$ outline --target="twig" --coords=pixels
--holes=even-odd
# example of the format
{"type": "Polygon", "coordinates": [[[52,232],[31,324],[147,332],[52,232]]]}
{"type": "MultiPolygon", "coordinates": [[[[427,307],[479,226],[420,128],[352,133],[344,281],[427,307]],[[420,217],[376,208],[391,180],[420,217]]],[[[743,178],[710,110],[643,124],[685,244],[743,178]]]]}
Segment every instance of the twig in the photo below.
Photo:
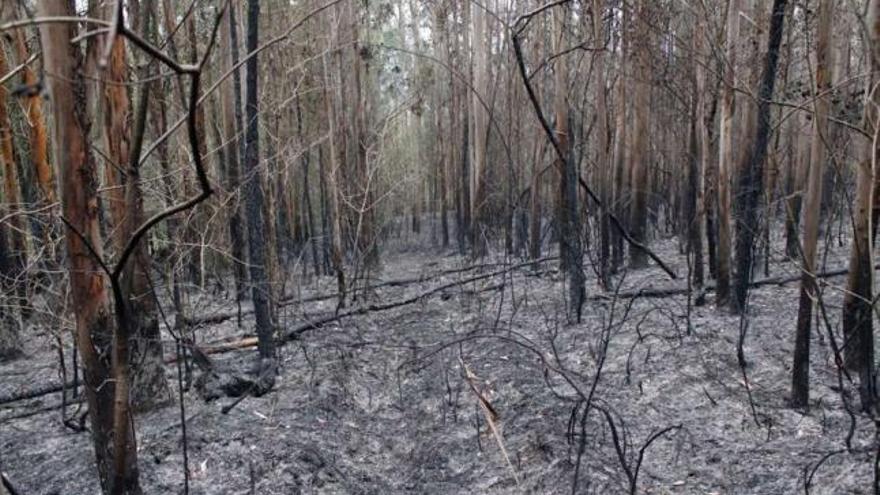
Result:
{"type": "Polygon", "coordinates": [[[818,469],[828,460],[835,455],[846,452],[845,448],[826,453],[822,458],[813,465],[810,470],[810,464],[807,464],[804,468],[804,491],[805,495],[810,495],[810,490],[813,478],[818,469]],[[807,472],[809,469],[809,475],[807,472]]]}
{"type": "Polygon", "coordinates": [[[476,382],[477,378],[463,360],[459,357],[459,361],[465,373],[465,377],[471,389],[474,393],[483,412],[490,429],[508,466],[517,485],[520,486],[520,480],[507,452],[501,434],[496,425],[499,418],[497,413],[483,393],[478,388],[476,382]]]}
{"type": "Polygon", "coordinates": [[[540,14],[545,11],[564,4],[569,3],[570,0],[556,0],[536,8],[519,16],[514,22],[513,27],[517,28],[514,37],[518,36],[528,25],[532,18],[540,14]]]}
{"type": "Polygon", "coordinates": [[[38,54],[34,53],[28,59],[23,62],[6,74],[0,78],[0,85],[4,84],[22,70],[28,65],[37,59],[38,54]]]}

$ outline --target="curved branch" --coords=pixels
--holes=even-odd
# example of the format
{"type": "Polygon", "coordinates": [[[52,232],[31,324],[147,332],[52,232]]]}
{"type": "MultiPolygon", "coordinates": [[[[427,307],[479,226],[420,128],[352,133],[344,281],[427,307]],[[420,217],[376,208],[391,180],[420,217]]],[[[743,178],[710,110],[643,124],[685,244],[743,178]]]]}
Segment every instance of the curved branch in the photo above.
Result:
{"type": "MultiPolygon", "coordinates": [[[[514,32],[511,37],[518,68],[529,99],[544,132],[555,151],[560,163],[564,163],[569,159],[561,147],[543,112],[537,96],[528,76],[518,32],[514,32]]],[[[653,260],[673,279],[678,279],[676,273],[649,248],[632,237],[614,213],[609,210],[598,196],[581,176],[578,176],[578,182],[587,194],[600,209],[604,210],[611,222],[628,244],[644,252],[653,260]]]]}
{"type": "MultiPolygon", "coordinates": [[[[121,253],[113,269],[111,278],[115,279],[119,277],[128,260],[135,251],[139,242],[152,227],[167,218],[193,207],[207,199],[213,192],[199,150],[199,139],[197,130],[196,113],[199,101],[200,91],[201,74],[215,43],[219,25],[225,12],[225,7],[217,14],[207,49],[200,62],[191,74],[190,96],[188,113],[186,118],[189,143],[193,157],[194,166],[201,189],[198,195],[158,213],[146,221],[132,234],[121,253]]],[[[139,152],[142,147],[138,144],[133,147],[134,155],[131,160],[134,164],[140,162],[139,152]]],[[[129,39],[134,34],[123,28],[122,35],[129,39]]]]}

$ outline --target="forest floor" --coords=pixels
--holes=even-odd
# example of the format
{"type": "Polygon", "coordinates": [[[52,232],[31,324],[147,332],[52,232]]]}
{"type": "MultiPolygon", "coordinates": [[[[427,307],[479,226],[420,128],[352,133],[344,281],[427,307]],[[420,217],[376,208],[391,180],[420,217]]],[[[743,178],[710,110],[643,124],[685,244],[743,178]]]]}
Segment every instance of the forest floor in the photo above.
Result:
{"type": "MultiPolygon", "coordinates": [[[[578,493],[628,493],[627,470],[634,471],[641,450],[645,454],[638,476],[638,494],[803,494],[807,477],[813,494],[869,493],[873,480],[873,425],[860,417],[849,454],[842,449],[851,423],[842,405],[831,347],[825,331],[813,332],[811,408],[807,414],[787,406],[799,284],[767,285],[754,289],[744,349],[754,414],[736,355],[741,320],[714,306],[712,293],[707,305],[690,310],[686,296],[605,299],[591,272],[582,323],[566,324],[563,283],[550,261],[536,273],[527,268],[455,287],[411,305],[351,318],[309,332],[280,348],[280,373],[273,392],[259,398],[248,397],[226,414],[220,411],[232,398],[206,403],[193,391],[185,393],[191,494],[383,493],[571,493],[581,443],[578,493]],[[561,370],[581,392],[590,390],[600,363],[603,336],[611,336],[592,402],[610,413],[628,467],[623,468],[606,416],[594,407],[582,426],[577,392],[560,374],[561,370]],[[472,381],[495,411],[507,462],[463,367],[476,377],[472,381]],[[646,439],[667,428],[681,426],[664,433],[643,450],[646,439]]],[[[75,433],[60,424],[60,393],[0,406],[0,466],[25,494],[82,494],[98,492],[89,433],[75,433]]],[[[176,404],[136,417],[141,479],[146,493],[182,493],[183,479],[180,410],[176,404]]],[[[0,395],[56,379],[58,363],[48,331],[36,329],[41,338],[29,339],[26,358],[0,366],[0,395]]],[[[408,250],[402,246],[385,248],[377,280],[401,279],[466,266],[466,261],[449,250],[408,250]]],[[[683,286],[687,268],[675,241],[659,239],[651,245],[681,276],[671,281],[656,265],[624,274],[620,291],[683,286]]],[[[409,285],[376,289],[373,301],[390,302],[481,272],[476,270],[448,274],[409,285]]],[[[281,315],[282,328],[295,327],[310,317],[333,310],[334,300],[287,305],[281,315]]],[[[204,345],[253,333],[253,319],[246,318],[242,329],[232,320],[196,330],[204,345]]],[[[251,348],[212,356],[220,365],[245,374],[257,352],[251,348]]],[[[823,292],[832,327],[839,330],[842,277],[835,277],[823,292]]],[[[192,299],[196,315],[231,310],[231,301],[204,296],[192,299]]],[[[303,297],[334,292],[331,278],[293,285],[303,297]]],[[[845,267],[848,250],[835,242],[823,257],[829,269],[845,267]]],[[[771,257],[771,275],[797,274],[796,266],[777,253],[771,257]]],[[[176,367],[168,366],[168,378],[176,392],[176,367]]]]}

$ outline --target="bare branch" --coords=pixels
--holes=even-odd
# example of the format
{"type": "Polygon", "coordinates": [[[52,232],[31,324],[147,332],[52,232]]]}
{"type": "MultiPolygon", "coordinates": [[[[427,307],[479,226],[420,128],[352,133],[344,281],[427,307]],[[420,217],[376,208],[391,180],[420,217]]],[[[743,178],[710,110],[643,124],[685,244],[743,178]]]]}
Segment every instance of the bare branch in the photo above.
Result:
{"type": "MultiPolygon", "coordinates": [[[[534,110],[544,132],[556,153],[560,163],[564,163],[569,159],[561,147],[543,112],[537,96],[528,76],[518,32],[511,34],[516,60],[523,83],[534,110]]],[[[612,223],[622,236],[631,246],[644,252],[652,259],[673,279],[678,278],[675,272],[649,248],[632,237],[614,213],[608,210],[602,201],[583,178],[578,175],[578,182],[587,194],[599,208],[605,211],[612,223]]]]}

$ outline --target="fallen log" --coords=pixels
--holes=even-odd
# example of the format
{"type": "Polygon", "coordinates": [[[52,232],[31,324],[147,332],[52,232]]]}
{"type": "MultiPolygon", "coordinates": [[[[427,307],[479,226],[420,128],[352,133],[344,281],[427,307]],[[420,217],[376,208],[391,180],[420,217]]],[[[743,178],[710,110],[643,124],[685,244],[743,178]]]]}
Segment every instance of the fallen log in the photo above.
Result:
{"type": "MultiPolygon", "coordinates": [[[[669,288],[655,288],[642,289],[635,291],[620,292],[616,294],[599,294],[588,297],[587,300],[610,300],[616,297],[625,299],[637,297],[644,298],[660,298],[687,294],[690,289],[686,287],[673,287],[669,288]]],[[[796,282],[801,280],[802,276],[800,273],[796,275],[780,276],[770,277],[753,281],[749,286],[753,288],[770,285],[783,285],[787,283],[796,282]]],[[[829,278],[837,276],[846,275],[849,270],[845,268],[826,271],[816,274],[816,278],[820,279],[829,278]]],[[[714,291],[717,288],[712,284],[708,284],[702,288],[706,292],[714,291]]],[[[880,268],[879,263],[874,269],[880,268]]]]}
{"type": "MultiPolygon", "coordinates": [[[[372,304],[350,309],[346,311],[327,315],[317,319],[306,322],[282,333],[281,341],[285,342],[298,339],[303,333],[323,327],[329,324],[343,319],[368,313],[385,311],[413,304],[455,287],[505,274],[520,268],[533,266],[537,263],[541,263],[555,259],[557,257],[547,257],[534,261],[530,261],[508,266],[504,269],[470,277],[440,285],[431,289],[401,300],[382,304],[372,304]]],[[[256,336],[214,346],[200,348],[204,354],[216,354],[256,346],[257,342],[256,336]]],[[[504,284],[494,284],[486,290],[496,290],[504,284]]]]}
{"type": "MultiPolygon", "coordinates": [[[[200,348],[202,354],[207,355],[223,353],[237,350],[256,346],[258,342],[257,337],[247,337],[232,341],[220,343],[200,348]]],[[[311,321],[298,327],[301,332],[312,328],[316,328],[316,325],[325,325],[334,318],[331,315],[320,319],[311,321]]],[[[477,291],[472,291],[471,295],[475,292],[483,292],[503,289],[504,283],[493,285],[477,291]]],[[[169,361],[174,363],[174,357],[169,361]]],[[[338,319],[344,317],[340,315],[338,319]]]]}
{"type": "MultiPolygon", "coordinates": [[[[370,289],[376,289],[390,287],[401,287],[426,282],[443,276],[499,266],[507,266],[507,263],[496,262],[472,265],[467,267],[449,269],[419,276],[386,281],[370,285],[370,289]]],[[[185,318],[184,322],[189,326],[218,324],[237,317],[239,315],[238,311],[228,311],[185,318]]],[[[278,303],[278,307],[284,307],[294,304],[339,299],[339,292],[317,295],[304,298],[291,294],[283,296],[278,303]]],[[[241,316],[253,314],[253,308],[241,309],[241,316]]],[[[556,256],[545,258],[537,262],[556,260],[556,256]]]]}
{"type": "Polygon", "coordinates": [[[33,399],[50,394],[60,392],[65,389],[73,390],[74,384],[72,381],[64,385],[60,383],[56,382],[44,384],[31,389],[21,390],[0,396],[0,405],[6,404],[23,400],[33,399]]]}
{"type": "MultiPolygon", "coordinates": [[[[349,317],[362,315],[368,313],[393,309],[417,302],[453,287],[475,281],[496,276],[526,266],[532,265],[536,262],[528,262],[510,266],[504,270],[476,276],[442,285],[406,299],[384,304],[376,304],[355,308],[345,312],[330,315],[304,323],[284,333],[282,337],[284,341],[297,339],[300,335],[308,331],[320,328],[330,323],[349,317]]],[[[643,289],[639,291],[623,292],[618,293],[615,297],[624,298],[642,297],[649,298],[667,297],[686,294],[689,288],[666,288],[664,289],[643,289]]],[[[250,337],[244,339],[201,349],[206,354],[222,353],[257,346],[257,337],[250,337]]],[[[757,287],[769,285],[780,285],[801,280],[799,275],[770,277],[752,282],[751,287],[757,287]]],[[[848,274],[848,269],[836,269],[816,274],[817,278],[826,278],[848,274]]],[[[610,300],[616,295],[600,294],[588,298],[588,300],[610,300]]],[[[710,284],[704,287],[704,291],[715,291],[715,286],[710,284]]],[[[538,262],[548,261],[543,259],[538,262]]]]}

